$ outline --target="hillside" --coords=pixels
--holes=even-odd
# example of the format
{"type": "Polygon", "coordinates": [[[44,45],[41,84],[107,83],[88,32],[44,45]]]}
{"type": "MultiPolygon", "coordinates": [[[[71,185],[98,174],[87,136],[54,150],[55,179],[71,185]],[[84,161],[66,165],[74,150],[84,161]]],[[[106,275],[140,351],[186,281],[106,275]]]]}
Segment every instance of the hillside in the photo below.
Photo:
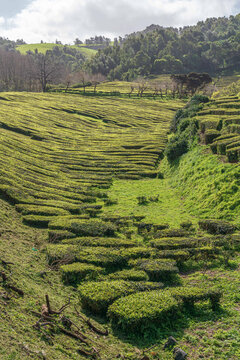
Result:
{"type": "Polygon", "coordinates": [[[115,41],[113,46],[106,47],[100,51],[88,62],[87,66],[92,72],[101,73],[108,76],[112,80],[116,79],[123,80],[131,80],[138,76],[146,76],[150,74],[167,74],[195,72],[206,72],[212,75],[232,75],[234,72],[239,73],[239,48],[240,18],[239,14],[235,16],[214,18],[209,18],[204,21],[199,21],[195,26],[186,26],[182,28],[164,27],[157,25],[153,25],[142,31],[127,35],[120,41],[115,41]]]}
{"type": "Polygon", "coordinates": [[[39,43],[37,44],[25,44],[16,46],[16,50],[20,52],[20,53],[24,55],[25,54],[29,51],[33,52],[37,49],[38,52],[44,54],[47,52],[45,51],[51,51],[56,47],[62,48],[67,47],[71,49],[74,49],[78,51],[87,58],[90,58],[94,56],[97,52],[98,51],[90,48],[86,45],[82,44],[77,46],[75,45],[68,45],[66,46],[61,44],[47,43],[39,43]]]}
{"type": "MultiPolygon", "coordinates": [[[[211,152],[211,144],[206,142],[207,125],[216,123],[220,137],[228,131],[229,121],[238,113],[239,98],[218,99],[200,105],[192,117],[181,119],[175,136],[197,120],[201,144],[194,143],[187,153],[171,163],[163,156],[167,141],[171,139],[170,128],[176,112],[183,111],[186,101],[175,99],[130,98],[115,96],[85,96],[63,93],[9,93],[1,93],[0,103],[1,151],[0,216],[1,221],[0,252],[0,266],[2,281],[0,285],[0,310],[3,315],[0,324],[0,359],[83,359],[87,358],[140,360],[147,359],[173,360],[172,348],[162,349],[170,334],[175,337],[180,348],[187,352],[190,359],[239,360],[239,316],[240,293],[239,260],[240,218],[239,161],[229,162],[226,153],[211,152]],[[61,314],[53,313],[65,304],[69,305],[61,314]],[[45,294],[49,295],[50,305],[46,301],[45,294]],[[221,119],[221,130],[217,125],[221,119]]],[[[115,84],[103,84],[105,91],[113,88],[115,84]]]]}

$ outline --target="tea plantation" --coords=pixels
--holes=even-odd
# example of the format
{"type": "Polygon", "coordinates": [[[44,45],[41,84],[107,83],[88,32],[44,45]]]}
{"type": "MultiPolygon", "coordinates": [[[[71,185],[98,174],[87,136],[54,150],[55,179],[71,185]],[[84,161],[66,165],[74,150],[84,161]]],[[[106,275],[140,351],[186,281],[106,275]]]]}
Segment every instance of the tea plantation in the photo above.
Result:
{"type": "Polygon", "coordinates": [[[205,104],[193,118],[198,122],[201,145],[194,144],[187,154],[171,164],[163,157],[173,115],[186,104],[183,100],[169,100],[77,95],[58,93],[39,94],[17,93],[2,93],[0,100],[1,153],[0,184],[0,266],[2,281],[0,285],[0,354],[2,359],[85,359],[174,359],[171,346],[163,348],[169,336],[175,337],[179,347],[186,351],[190,359],[239,359],[239,314],[240,294],[239,289],[240,209],[238,135],[237,127],[238,99],[218,99],[205,104]],[[230,174],[217,184],[222,197],[211,201],[212,179],[217,174],[230,174]],[[227,192],[230,176],[235,180],[235,190],[227,192]],[[219,137],[208,140],[213,129],[219,137]],[[232,139],[231,143],[222,143],[227,139],[232,139]],[[228,207],[220,206],[224,200],[228,207]],[[188,179],[183,180],[184,174],[188,174],[188,179]],[[206,202],[206,191],[210,201],[206,202]]]}

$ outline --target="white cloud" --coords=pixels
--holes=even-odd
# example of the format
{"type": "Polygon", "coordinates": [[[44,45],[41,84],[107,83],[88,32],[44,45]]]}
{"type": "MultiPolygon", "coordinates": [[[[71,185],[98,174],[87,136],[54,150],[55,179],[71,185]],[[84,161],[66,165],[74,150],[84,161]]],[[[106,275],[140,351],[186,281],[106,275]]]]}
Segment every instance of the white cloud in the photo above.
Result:
{"type": "Polygon", "coordinates": [[[106,35],[111,37],[125,34],[140,30],[153,23],[165,26],[180,26],[193,24],[208,17],[228,16],[236,11],[238,0],[147,0],[40,0],[34,0],[28,6],[14,17],[5,21],[0,16],[0,34],[11,39],[22,38],[27,42],[52,41],[58,39],[64,42],[72,42],[77,36],[81,39],[98,34],[106,35]]]}

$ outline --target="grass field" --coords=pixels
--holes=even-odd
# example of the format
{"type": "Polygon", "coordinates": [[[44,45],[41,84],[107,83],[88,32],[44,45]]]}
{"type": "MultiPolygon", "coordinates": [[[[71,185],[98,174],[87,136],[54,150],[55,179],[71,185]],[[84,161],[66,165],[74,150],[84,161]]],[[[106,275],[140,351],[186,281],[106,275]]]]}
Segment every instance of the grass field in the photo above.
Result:
{"type": "MultiPolygon", "coordinates": [[[[25,54],[29,51],[33,52],[37,49],[39,53],[41,53],[45,54],[47,52],[45,51],[52,50],[55,46],[62,48],[66,45],[50,43],[38,43],[36,44],[26,44],[17,46],[17,48],[16,48],[20,53],[24,55],[25,54]]],[[[67,47],[75,49],[79,51],[88,58],[89,58],[95,55],[97,51],[89,48],[85,45],[83,44],[79,46],[73,45],[67,45],[67,47]]]]}
{"type": "Polygon", "coordinates": [[[1,154],[0,187],[0,266],[2,281],[0,285],[0,310],[3,315],[0,324],[0,355],[3,360],[32,358],[67,359],[84,359],[83,351],[87,352],[89,358],[142,360],[144,355],[151,360],[158,359],[169,360],[173,359],[172,348],[163,350],[163,345],[171,334],[175,337],[180,347],[187,352],[190,359],[239,360],[239,306],[240,302],[239,283],[239,164],[222,162],[223,158],[210,153],[208,146],[198,146],[171,166],[162,158],[169,131],[171,119],[176,111],[185,105],[181,100],[156,100],[98,96],[94,97],[65,94],[2,93],[0,100],[0,150],[1,154]],[[47,317],[38,314],[44,311],[45,294],[49,295],[52,309],[59,309],[71,298],[63,317],[47,311],[47,317]],[[108,329],[109,335],[98,335],[81,316],[88,316],[98,329],[108,329]],[[83,336],[82,340],[70,337],[69,332],[83,336]],[[16,292],[16,288],[24,290],[24,296],[16,292]]]}

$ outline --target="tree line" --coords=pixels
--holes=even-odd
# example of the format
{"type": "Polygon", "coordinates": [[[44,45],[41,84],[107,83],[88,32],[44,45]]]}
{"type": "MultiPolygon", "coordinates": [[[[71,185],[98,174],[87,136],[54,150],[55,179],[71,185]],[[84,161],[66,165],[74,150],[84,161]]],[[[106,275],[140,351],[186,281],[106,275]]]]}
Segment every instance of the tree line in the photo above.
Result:
{"type": "Polygon", "coordinates": [[[107,47],[99,50],[95,57],[88,61],[86,64],[87,69],[93,73],[102,73],[111,80],[117,79],[130,81],[138,76],[146,76],[150,74],[158,74],[200,72],[206,72],[212,74],[227,72],[232,72],[236,70],[240,71],[240,14],[235,16],[216,18],[210,18],[205,21],[198,22],[196,26],[187,26],[179,29],[170,27],[166,28],[156,25],[152,25],[143,31],[131,34],[124,37],[119,40],[115,39],[113,45],[107,47]]]}

